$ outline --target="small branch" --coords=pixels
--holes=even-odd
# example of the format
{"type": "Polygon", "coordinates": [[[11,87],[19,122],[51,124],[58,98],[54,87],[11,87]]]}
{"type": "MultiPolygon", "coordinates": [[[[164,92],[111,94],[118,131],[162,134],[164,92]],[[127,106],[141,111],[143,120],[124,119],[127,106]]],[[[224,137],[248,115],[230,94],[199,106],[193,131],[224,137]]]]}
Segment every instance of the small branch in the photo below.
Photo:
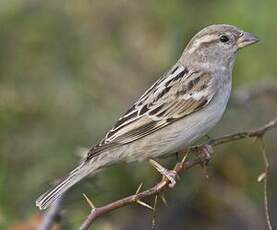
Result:
{"type": "MultiPolygon", "coordinates": [[[[259,138],[263,137],[266,132],[273,128],[277,126],[277,117],[263,126],[259,128],[247,131],[232,134],[209,140],[207,143],[190,147],[188,150],[190,152],[198,152],[196,159],[184,160],[184,159],[176,164],[173,170],[181,177],[182,173],[193,167],[197,165],[203,165],[203,162],[209,161],[211,156],[206,154],[208,153],[203,149],[208,146],[212,146],[212,147],[230,142],[248,138],[259,138]]],[[[97,207],[93,209],[84,222],[80,228],[82,230],[87,230],[97,218],[112,211],[131,204],[136,203],[141,200],[148,197],[159,195],[164,191],[168,189],[169,181],[165,178],[158,183],[149,189],[126,197],[110,203],[101,207],[97,207]]]]}
{"type": "Polygon", "coordinates": [[[264,134],[271,129],[277,126],[277,118],[275,118],[263,126],[256,129],[248,130],[250,131],[241,132],[223,136],[215,139],[212,139],[207,143],[213,146],[216,146],[222,144],[239,140],[247,138],[258,138],[263,137],[264,134]]]}
{"type": "Polygon", "coordinates": [[[152,216],[152,230],[155,229],[156,224],[156,220],[157,208],[157,203],[158,195],[156,195],[154,201],[153,211],[152,216]]]}
{"type": "Polygon", "coordinates": [[[63,196],[60,196],[53,204],[50,208],[45,214],[43,218],[43,220],[41,226],[40,225],[39,230],[51,230],[56,221],[60,218],[61,213],[61,209],[63,198],[63,196]]]}
{"type": "Polygon", "coordinates": [[[259,179],[258,182],[259,182],[263,181],[264,187],[264,207],[266,219],[268,230],[273,230],[273,228],[271,222],[271,218],[269,209],[268,194],[268,185],[269,167],[269,160],[268,160],[265,148],[265,145],[263,139],[260,139],[261,145],[261,149],[264,161],[265,167],[264,171],[261,175],[263,176],[258,178],[259,179]]]}

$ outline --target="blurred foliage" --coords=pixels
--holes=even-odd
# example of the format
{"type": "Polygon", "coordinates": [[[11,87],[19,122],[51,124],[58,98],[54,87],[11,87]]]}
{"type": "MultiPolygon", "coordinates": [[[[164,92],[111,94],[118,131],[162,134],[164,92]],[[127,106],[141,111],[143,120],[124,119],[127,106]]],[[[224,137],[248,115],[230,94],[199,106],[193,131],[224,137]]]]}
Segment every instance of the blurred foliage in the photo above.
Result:
{"type": "MultiPolygon", "coordinates": [[[[251,0],[171,1],[82,0],[78,1],[70,0],[0,0],[0,229],[8,229],[36,217],[38,211],[34,205],[36,197],[48,188],[50,183],[73,167],[79,159],[76,153],[80,147],[89,147],[98,141],[111,126],[122,111],[168,68],[175,62],[187,42],[195,32],[209,24],[224,23],[234,24],[248,31],[255,32],[261,39],[261,43],[241,52],[234,69],[234,89],[247,85],[255,85],[268,79],[277,80],[276,49],[277,31],[276,0],[256,1],[251,0]]],[[[158,229],[265,229],[265,221],[262,204],[262,185],[256,182],[256,177],[263,169],[262,157],[257,143],[242,141],[217,148],[218,153],[210,168],[210,181],[205,181],[200,170],[191,170],[183,179],[177,188],[168,194],[169,208],[160,207],[158,217],[158,229]]],[[[92,197],[96,204],[103,204],[133,192],[142,180],[149,186],[160,177],[145,163],[128,165],[121,165],[109,168],[96,177],[74,187],[67,197],[65,207],[67,211],[65,217],[72,229],[76,229],[90,209],[82,197],[83,192],[92,197]]],[[[266,99],[257,100],[241,107],[231,103],[222,121],[211,134],[213,136],[253,127],[277,115],[277,101],[266,99]]],[[[151,214],[142,208],[131,206],[108,215],[97,222],[96,229],[150,229],[151,214]]],[[[265,140],[271,164],[271,173],[269,195],[275,223],[277,218],[277,189],[276,142],[277,134],[275,130],[269,134],[265,140]]],[[[162,162],[166,165],[172,165],[175,159],[168,159],[162,162]]]]}

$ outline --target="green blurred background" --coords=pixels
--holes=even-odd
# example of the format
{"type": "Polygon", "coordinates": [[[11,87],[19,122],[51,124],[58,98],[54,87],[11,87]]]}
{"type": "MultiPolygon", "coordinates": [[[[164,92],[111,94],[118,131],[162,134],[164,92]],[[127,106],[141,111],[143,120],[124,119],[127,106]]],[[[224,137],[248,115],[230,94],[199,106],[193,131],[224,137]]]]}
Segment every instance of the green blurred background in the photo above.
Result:
{"type": "MultiPolygon", "coordinates": [[[[194,33],[209,24],[220,23],[234,24],[248,31],[253,32],[261,39],[261,43],[242,51],[235,65],[233,82],[234,87],[232,99],[221,122],[209,135],[213,137],[258,126],[277,116],[277,100],[273,93],[245,100],[245,94],[256,87],[267,85],[275,86],[277,78],[277,51],[276,47],[277,35],[277,0],[258,1],[250,0],[240,1],[214,0],[210,1],[148,0],[133,1],[121,0],[58,0],[0,0],[0,229],[36,229],[29,227],[39,220],[39,213],[34,204],[38,195],[46,190],[55,179],[69,171],[79,160],[78,152],[95,144],[112,125],[120,114],[153,82],[176,61],[185,45],[194,33]]],[[[176,188],[166,194],[169,205],[168,209],[159,203],[156,229],[212,229],[266,229],[263,207],[263,186],[256,181],[257,176],[263,171],[264,165],[259,145],[251,140],[245,140],[216,148],[216,156],[211,163],[209,169],[210,179],[206,180],[199,167],[191,170],[184,176],[176,188]]],[[[63,219],[59,229],[76,229],[89,212],[89,207],[82,196],[85,192],[98,206],[135,192],[141,181],[147,188],[160,179],[159,175],[146,163],[126,165],[122,164],[105,170],[98,176],[74,187],[65,199],[63,219]]],[[[95,222],[95,229],[105,230],[116,229],[151,229],[151,212],[143,207],[133,205],[113,212],[95,222]]],[[[273,224],[277,227],[277,133],[275,129],[266,136],[265,141],[270,164],[269,195],[273,224]]],[[[175,158],[162,161],[163,165],[172,166],[175,158]]]]}

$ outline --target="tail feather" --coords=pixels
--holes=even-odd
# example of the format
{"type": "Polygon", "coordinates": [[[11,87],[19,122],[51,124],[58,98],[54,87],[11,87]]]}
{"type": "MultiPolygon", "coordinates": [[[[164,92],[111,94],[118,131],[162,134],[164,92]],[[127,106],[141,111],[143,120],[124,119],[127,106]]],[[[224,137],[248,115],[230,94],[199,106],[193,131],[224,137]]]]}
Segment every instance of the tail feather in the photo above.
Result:
{"type": "Polygon", "coordinates": [[[72,171],[56,185],[56,186],[40,196],[36,201],[36,206],[40,209],[42,210],[47,208],[58,198],[66,191],[86,176],[91,173],[96,169],[91,165],[84,162],[72,171]]]}

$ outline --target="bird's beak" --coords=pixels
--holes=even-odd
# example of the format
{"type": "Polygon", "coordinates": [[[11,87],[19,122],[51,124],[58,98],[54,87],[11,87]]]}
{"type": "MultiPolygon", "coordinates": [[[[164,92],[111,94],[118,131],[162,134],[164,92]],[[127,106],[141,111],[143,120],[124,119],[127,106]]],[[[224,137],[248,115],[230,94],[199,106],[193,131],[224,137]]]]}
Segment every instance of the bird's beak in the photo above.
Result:
{"type": "Polygon", "coordinates": [[[237,44],[239,48],[242,48],[253,44],[258,42],[259,40],[254,34],[246,32],[242,32],[241,35],[237,41],[237,44]]]}

